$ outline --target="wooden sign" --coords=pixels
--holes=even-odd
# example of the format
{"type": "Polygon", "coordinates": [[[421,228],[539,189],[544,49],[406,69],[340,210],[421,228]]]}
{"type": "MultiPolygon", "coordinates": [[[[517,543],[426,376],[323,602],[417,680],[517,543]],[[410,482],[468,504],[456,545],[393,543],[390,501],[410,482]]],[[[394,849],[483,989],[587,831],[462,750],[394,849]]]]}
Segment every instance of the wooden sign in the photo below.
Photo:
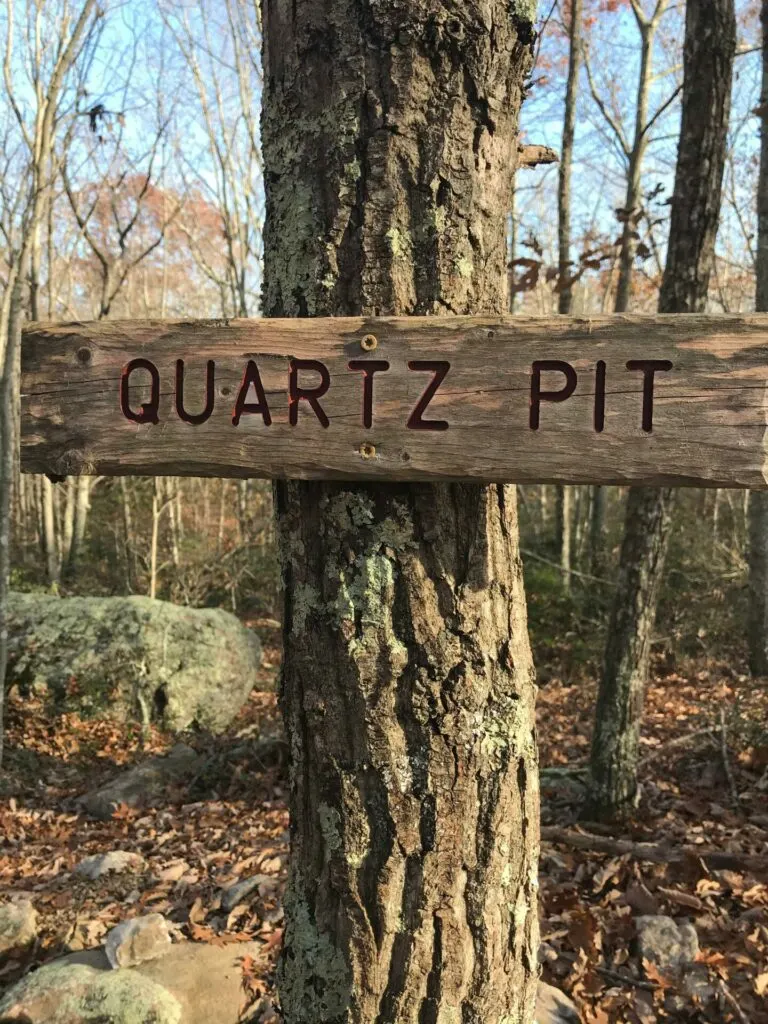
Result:
{"type": "Polygon", "coordinates": [[[766,487],[766,430],[768,423],[768,316],[622,316],[511,318],[437,317],[33,324],[26,329],[22,349],[22,468],[28,472],[393,480],[457,480],[586,483],[624,483],[766,487]]]}

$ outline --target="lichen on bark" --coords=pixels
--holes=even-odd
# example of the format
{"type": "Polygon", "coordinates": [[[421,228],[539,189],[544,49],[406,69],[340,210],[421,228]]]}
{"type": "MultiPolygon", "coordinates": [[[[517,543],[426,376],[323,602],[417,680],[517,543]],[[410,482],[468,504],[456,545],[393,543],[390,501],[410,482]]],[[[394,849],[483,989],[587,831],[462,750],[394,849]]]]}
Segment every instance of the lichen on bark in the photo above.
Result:
{"type": "MultiPolygon", "coordinates": [[[[528,641],[513,487],[465,485],[383,485],[288,482],[275,487],[285,604],[285,655],[280,697],[291,747],[291,872],[279,990],[287,1024],[460,1024],[523,1024],[532,1018],[536,984],[538,811],[533,669],[528,641]]],[[[266,192],[264,313],[271,316],[502,313],[506,305],[506,220],[516,157],[518,113],[532,51],[531,7],[521,14],[506,1],[267,0],[264,6],[265,84],[262,127],[266,192]]]]}

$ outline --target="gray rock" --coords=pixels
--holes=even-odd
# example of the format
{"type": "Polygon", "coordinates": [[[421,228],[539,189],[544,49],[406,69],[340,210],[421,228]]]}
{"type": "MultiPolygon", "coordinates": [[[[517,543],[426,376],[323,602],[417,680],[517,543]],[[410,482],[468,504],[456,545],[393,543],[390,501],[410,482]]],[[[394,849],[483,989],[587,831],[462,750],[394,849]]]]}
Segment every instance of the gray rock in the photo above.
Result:
{"type": "Polygon", "coordinates": [[[154,913],[142,917],[130,919],[119,924],[107,934],[105,942],[105,955],[114,969],[134,966],[166,955],[170,950],[171,938],[166,920],[160,913],[154,913]]]}
{"type": "Polygon", "coordinates": [[[245,900],[264,883],[272,881],[272,876],[260,874],[234,884],[228,887],[223,893],[221,901],[222,909],[228,912],[245,900]]]}
{"type": "Polygon", "coordinates": [[[97,854],[86,857],[74,869],[76,874],[91,880],[96,880],[110,873],[140,873],[146,868],[146,862],[140,854],[119,850],[101,854],[97,854]]]}
{"type": "Polygon", "coordinates": [[[44,966],[26,977],[0,999],[0,1020],[7,1022],[17,1021],[26,1024],[118,1024],[182,1024],[182,1006],[175,996],[152,980],[129,971],[112,972],[60,960],[44,966]]]}
{"type": "Polygon", "coordinates": [[[699,951],[698,937],[694,926],[686,922],[679,925],[673,918],[663,915],[636,917],[638,955],[641,960],[648,960],[657,966],[662,972],[673,973],[686,964],[694,962],[699,951]]]}
{"type": "Polygon", "coordinates": [[[121,721],[149,719],[175,732],[195,725],[213,732],[222,732],[234,718],[252,690],[262,651],[257,637],[228,612],[218,609],[191,609],[144,597],[60,598],[51,595],[11,593],[9,603],[9,660],[6,679],[19,687],[45,691],[62,706],[88,713],[108,715],[121,721]]]}
{"type": "Polygon", "coordinates": [[[17,902],[0,905],[0,958],[22,951],[37,938],[37,914],[30,900],[22,900],[17,902]]]}
{"type": "Polygon", "coordinates": [[[132,808],[151,806],[162,797],[163,792],[169,784],[179,784],[191,778],[202,766],[203,760],[190,746],[180,743],[175,745],[167,755],[153,758],[122,773],[105,785],[85,795],[80,802],[87,813],[103,820],[109,819],[117,807],[123,805],[132,808]]]}
{"type": "Polygon", "coordinates": [[[540,981],[538,985],[534,1020],[534,1024],[581,1024],[581,1015],[575,1004],[561,991],[545,983],[540,981]]]}
{"type": "Polygon", "coordinates": [[[103,948],[74,953],[40,969],[10,990],[0,1004],[0,1019],[37,1024],[118,1024],[238,1024],[243,1000],[241,958],[247,955],[257,959],[264,949],[260,942],[242,943],[220,946],[186,942],[174,945],[164,958],[121,970],[112,970],[103,948]]]}

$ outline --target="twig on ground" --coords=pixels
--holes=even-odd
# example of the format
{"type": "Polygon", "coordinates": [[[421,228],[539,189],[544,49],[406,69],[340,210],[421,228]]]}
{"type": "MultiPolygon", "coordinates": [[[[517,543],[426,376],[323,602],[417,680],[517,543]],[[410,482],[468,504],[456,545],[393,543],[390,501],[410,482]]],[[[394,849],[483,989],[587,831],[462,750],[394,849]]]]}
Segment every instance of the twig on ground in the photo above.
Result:
{"type": "Polygon", "coordinates": [[[751,1024],[750,1019],[742,1009],[736,998],[723,980],[720,978],[718,987],[724,999],[734,1011],[741,1024],[751,1024]]]}
{"type": "Polygon", "coordinates": [[[761,876],[768,875],[768,857],[720,852],[701,847],[673,846],[663,843],[637,843],[627,840],[606,838],[588,833],[568,830],[557,826],[542,826],[541,838],[547,841],[577,848],[616,855],[628,854],[634,859],[664,864],[682,862],[691,857],[706,861],[711,868],[751,872],[761,876]]]}
{"type": "Polygon", "coordinates": [[[580,766],[576,765],[572,766],[565,765],[563,766],[553,766],[541,768],[539,774],[542,779],[553,778],[558,778],[576,776],[587,774],[589,770],[589,766],[580,766]]]}
{"type": "MultiPolygon", "coordinates": [[[[636,978],[626,973],[612,970],[601,966],[593,965],[592,969],[605,978],[623,984],[628,985],[648,991],[655,992],[659,987],[654,983],[636,978]]],[[[579,958],[575,955],[567,952],[559,951],[557,956],[563,959],[570,963],[576,963],[579,958]]]]}
{"type": "Polygon", "coordinates": [[[692,732],[659,745],[653,748],[653,751],[644,756],[638,763],[638,767],[642,767],[656,759],[659,752],[686,744],[701,736],[708,735],[712,737],[714,734],[712,727],[706,727],[692,732]]]}

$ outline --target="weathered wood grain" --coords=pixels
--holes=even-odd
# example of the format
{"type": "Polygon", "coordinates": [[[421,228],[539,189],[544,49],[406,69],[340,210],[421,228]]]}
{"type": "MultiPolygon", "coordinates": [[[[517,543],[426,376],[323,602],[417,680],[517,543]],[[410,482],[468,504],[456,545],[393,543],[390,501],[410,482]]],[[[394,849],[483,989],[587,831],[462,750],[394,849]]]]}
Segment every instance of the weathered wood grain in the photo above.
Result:
{"type": "MultiPolygon", "coordinates": [[[[22,469],[58,475],[76,473],[394,480],[474,479],[479,481],[667,484],[762,488],[767,487],[766,430],[768,423],[768,316],[620,316],[588,318],[462,317],[109,322],[29,325],[24,334],[22,357],[22,469]],[[120,408],[121,374],[131,359],[148,359],[158,368],[161,382],[157,424],[130,422],[120,408]],[[327,367],[329,388],[319,402],[329,421],[325,428],[307,400],[297,401],[295,426],[289,422],[289,367],[292,360],[315,360],[327,367]],[[564,360],[576,371],[576,387],[567,401],[540,403],[538,429],[530,428],[534,362],[564,360]],[[244,412],[235,427],[233,413],[248,359],[256,362],[272,422],[267,426],[262,415],[244,412]],[[451,367],[423,413],[423,420],[447,422],[447,429],[412,429],[407,425],[433,373],[407,368],[413,361],[448,362],[451,367]],[[184,404],[191,416],[203,412],[207,361],[215,361],[213,413],[205,423],[183,422],[176,411],[176,360],[185,363],[184,404]],[[637,360],[669,360],[672,369],[655,372],[652,431],[643,430],[644,373],[626,365],[637,360]],[[355,360],[387,361],[390,369],[375,373],[371,427],[364,426],[364,372],[347,367],[355,360]],[[600,380],[598,361],[605,363],[604,429],[596,431],[595,399],[600,380]],[[376,338],[375,349],[362,342],[370,334],[376,338]]],[[[134,411],[150,399],[149,373],[138,369],[130,375],[127,395],[134,411]]],[[[561,389],[567,381],[564,373],[543,371],[540,376],[541,391],[561,389]]],[[[322,377],[301,369],[296,376],[299,387],[315,387],[322,377]]],[[[246,400],[258,401],[252,387],[246,400]]]]}

